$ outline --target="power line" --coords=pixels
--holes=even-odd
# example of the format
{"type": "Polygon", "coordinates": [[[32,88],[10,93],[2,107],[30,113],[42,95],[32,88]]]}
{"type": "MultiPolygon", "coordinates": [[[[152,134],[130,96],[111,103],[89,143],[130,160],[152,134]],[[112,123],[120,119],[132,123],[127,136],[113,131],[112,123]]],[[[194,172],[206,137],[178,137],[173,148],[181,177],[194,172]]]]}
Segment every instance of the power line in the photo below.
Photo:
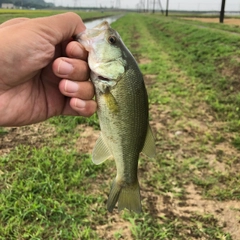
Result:
{"type": "Polygon", "coordinates": [[[116,8],[120,9],[121,8],[121,4],[120,0],[116,0],[116,8]]]}
{"type": "MultiPolygon", "coordinates": [[[[158,0],[158,2],[160,9],[163,15],[164,11],[163,13],[163,8],[160,0],[158,0]]],[[[153,0],[153,8],[152,12],[155,13],[156,0],[153,0]]]]}
{"type": "Polygon", "coordinates": [[[159,4],[162,14],[164,14],[162,5],[160,0],[158,0],[159,4]]]}

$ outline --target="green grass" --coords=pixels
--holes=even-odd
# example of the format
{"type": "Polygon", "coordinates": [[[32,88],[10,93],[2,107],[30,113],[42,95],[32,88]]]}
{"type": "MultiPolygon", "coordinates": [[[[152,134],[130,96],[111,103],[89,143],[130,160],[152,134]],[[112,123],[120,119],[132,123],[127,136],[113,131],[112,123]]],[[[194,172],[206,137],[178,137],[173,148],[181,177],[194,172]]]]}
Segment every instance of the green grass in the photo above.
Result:
{"type": "MultiPolygon", "coordinates": [[[[21,17],[30,18],[42,17],[49,16],[66,12],[66,10],[20,10],[16,10],[0,9],[0,23],[1,23],[10,19],[15,18],[21,17]]],[[[94,18],[99,18],[114,15],[119,14],[119,12],[114,12],[108,11],[104,12],[98,11],[89,11],[91,12],[83,11],[76,11],[70,10],[68,11],[75,12],[82,17],[81,18],[85,21],[94,18]]]]}
{"type": "Polygon", "coordinates": [[[94,129],[99,130],[99,124],[98,119],[96,114],[95,114],[89,118],[79,117],[60,116],[51,118],[49,121],[49,122],[55,126],[56,126],[57,132],[61,134],[70,133],[74,133],[76,127],[80,124],[86,124],[89,126],[94,127],[94,129]]]}
{"type": "MultiPolygon", "coordinates": [[[[38,149],[20,145],[13,150],[10,154],[1,158],[0,168],[4,170],[1,176],[1,185],[0,210],[1,214],[0,219],[0,227],[1,237],[8,239],[20,239],[24,238],[45,239],[51,238],[58,239],[72,239],[88,237],[92,238],[97,236],[90,228],[93,215],[89,218],[89,214],[92,205],[101,203],[103,200],[101,196],[95,196],[90,193],[86,193],[90,185],[85,182],[86,178],[95,179],[97,168],[103,168],[93,166],[91,160],[88,155],[81,155],[75,152],[71,149],[53,148],[45,147],[38,149]],[[80,227],[81,232],[77,231],[80,227]]],[[[100,212],[105,210],[99,208],[100,212]]]]}
{"type": "MultiPolygon", "coordinates": [[[[81,153],[75,148],[85,126],[90,126],[99,131],[98,121],[96,115],[90,118],[74,117],[54,117],[46,122],[46,127],[54,128],[53,134],[47,137],[41,136],[41,144],[31,144],[30,139],[23,143],[18,143],[0,158],[0,236],[4,239],[106,239],[106,235],[112,239],[127,239],[126,230],[123,226],[130,226],[129,233],[133,239],[233,239],[226,226],[228,222],[224,223],[218,220],[217,211],[212,212],[204,211],[203,206],[215,206],[216,202],[240,201],[240,181],[238,169],[240,165],[239,112],[238,74],[239,62],[239,36],[213,30],[210,25],[206,28],[202,28],[195,24],[183,24],[183,21],[175,18],[164,18],[157,15],[129,14],[112,24],[120,33],[124,41],[139,62],[140,67],[147,80],[150,106],[150,116],[156,137],[157,155],[154,159],[139,158],[139,177],[142,188],[143,204],[143,212],[139,215],[125,211],[121,214],[108,214],[105,206],[111,182],[115,174],[115,163],[110,160],[99,166],[92,164],[90,155],[81,153]],[[190,194],[189,186],[194,186],[194,194],[199,198],[194,199],[190,194]]],[[[11,131],[6,128],[0,128],[0,139],[10,138],[11,131]]],[[[232,210],[239,214],[239,208],[232,210]]]]}
{"type": "Polygon", "coordinates": [[[8,133],[8,131],[4,128],[0,127],[0,136],[2,136],[8,133]]]}
{"type": "MultiPolygon", "coordinates": [[[[207,22],[203,22],[195,20],[193,20],[181,19],[180,22],[181,20],[183,24],[187,24],[196,25],[201,27],[205,27],[217,30],[222,30],[230,32],[229,34],[232,33],[236,33],[240,34],[240,26],[238,25],[223,24],[207,22]]],[[[235,16],[234,18],[240,18],[236,16],[235,16]]],[[[225,19],[227,19],[226,17],[225,19]]],[[[179,19],[178,20],[179,22],[179,19]]]]}
{"type": "Polygon", "coordinates": [[[125,218],[130,221],[132,225],[132,233],[135,239],[139,240],[144,239],[159,239],[163,240],[168,239],[198,239],[204,237],[207,239],[219,239],[223,239],[230,240],[231,236],[228,234],[222,234],[221,229],[217,226],[217,222],[212,215],[205,215],[203,216],[197,213],[189,219],[185,219],[184,222],[176,216],[172,215],[172,218],[165,218],[163,217],[158,219],[154,219],[150,216],[146,214],[141,219],[125,218]]]}

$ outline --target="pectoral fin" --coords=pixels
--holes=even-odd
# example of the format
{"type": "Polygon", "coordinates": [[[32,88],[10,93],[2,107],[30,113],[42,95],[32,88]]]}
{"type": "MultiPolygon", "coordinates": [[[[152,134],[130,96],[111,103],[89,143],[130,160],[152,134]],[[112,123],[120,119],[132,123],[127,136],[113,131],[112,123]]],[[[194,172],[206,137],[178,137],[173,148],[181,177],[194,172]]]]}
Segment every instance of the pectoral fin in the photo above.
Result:
{"type": "Polygon", "coordinates": [[[95,146],[93,150],[92,156],[92,160],[94,164],[98,165],[105,161],[106,160],[112,155],[108,147],[105,143],[102,137],[102,135],[100,135],[96,142],[95,146]]]}
{"type": "Polygon", "coordinates": [[[156,155],[156,151],[155,140],[153,136],[153,134],[150,126],[148,126],[148,128],[145,142],[144,146],[142,150],[143,153],[149,157],[151,157],[151,158],[155,156],[156,155]]]}

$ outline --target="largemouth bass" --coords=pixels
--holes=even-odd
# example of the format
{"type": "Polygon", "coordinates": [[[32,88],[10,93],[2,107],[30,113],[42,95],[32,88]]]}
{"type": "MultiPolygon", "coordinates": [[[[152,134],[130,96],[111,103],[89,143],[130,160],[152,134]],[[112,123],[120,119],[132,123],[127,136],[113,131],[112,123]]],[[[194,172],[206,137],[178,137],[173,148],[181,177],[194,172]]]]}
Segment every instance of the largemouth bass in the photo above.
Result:
{"type": "Polygon", "coordinates": [[[108,211],[112,212],[117,202],[119,211],[125,208],[129,209],[130,211],[141,212],[140,188],[137,175],[139,154],[142,152],[152,158],[155,154],[155,143],[149,123],[148,106],[148,98],[143,78],[137,63],[134,58],[121,39],[120,35],[112,27],[105,21],[92,29],[88,29],[77,36],[77,40],[82,44],[89,53],[88,58],[88,63],[91,70],[90,78],[94,85],[98,107],[97,114],[98,114],[101,131],[100,135],[93,150],[92,159],[95,164],[100,164],[113,155],[117,169],[117,175],[112,185],[107,203],[107,207],[108,211]]]}

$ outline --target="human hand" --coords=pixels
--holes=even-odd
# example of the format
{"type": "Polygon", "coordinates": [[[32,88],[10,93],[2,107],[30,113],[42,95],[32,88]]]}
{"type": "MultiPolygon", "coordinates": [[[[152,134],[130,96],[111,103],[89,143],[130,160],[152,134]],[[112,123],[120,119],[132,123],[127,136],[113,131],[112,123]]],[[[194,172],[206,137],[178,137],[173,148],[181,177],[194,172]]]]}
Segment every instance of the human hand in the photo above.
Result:
{"type": "Polygon", "coordinates": [[[71,41],[71,37],[78,34],[86,28],[77,14],[71,13],[66,13],[48,17],[32,19],[12,19],[0,25],[0,126],[17,126],[30,124],[43,121],[53,116],[60,115],[75,115],[90,116],[95,112],[97,107],[96,102],[92,100],[94,93],[94,89],[92,84],[89,80],[89,70],[87,62],[87,53],[79,42],[71,41]]]}

